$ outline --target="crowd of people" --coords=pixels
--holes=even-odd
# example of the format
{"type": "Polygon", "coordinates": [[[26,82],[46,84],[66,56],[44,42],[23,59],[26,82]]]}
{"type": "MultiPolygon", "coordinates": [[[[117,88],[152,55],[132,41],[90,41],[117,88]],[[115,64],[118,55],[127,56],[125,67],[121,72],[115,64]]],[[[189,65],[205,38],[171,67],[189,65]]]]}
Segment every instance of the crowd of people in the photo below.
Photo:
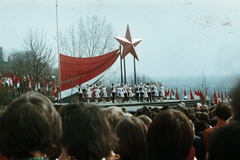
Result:
{"type": "Polygon", "coordinates": [[[158,100],[163,101],[165,94],[164,88],[162,84],[163,83],[157,82],[159,83],[153,82],[145,84],[144,83],[132,85],[128,84],[129,83],[123,84],[117,83],[117,85],[114,85],[116,84],[110,82],[109,87],[110,85],[110,92],[108,95],[107,90],[107,85],[101,84],[96,84],[83,86],[80,84],[76,86],[78,89],[79,97],[79,101],[84,101],[85,97],[89,104],[94,97],[95,101],[95,102],[99,103],[101,98],[104,103],[109,100],[109,95],[111,98],[114,104],[116,100],[119,103],[128,102],[132,102],[133,98],[135,98],[137,102],[141,101],[142,102],[157,102],[158,100]]]}
{"type": "Polygon", "coordinates": [[[232,103],[222,102],[212,108],[206,105],[199,107],[188,108],[180,106],[164,106],[161,108],[155,107],[153,108],[145,106],[133,112],[128,112],[126,107],[121,108],[114,106],[104,109],[92,104],[80,103],[74,103],[63,106],[57,111],[50,100],[42,94],[35,92],[29,92],[23,95],[9,105],[7,109],[2,115],[0,119],[0,159],[56,160],[78,160],[82,159],[93,160],[112,160],[116,159],[125,160],[154,160],[158,159],[163,160],[205,160],[235,160],[240,159],[239,149],[240,145],[240,140],[239,136],[240,130],[240,82],[234,91],[232,103]]]}

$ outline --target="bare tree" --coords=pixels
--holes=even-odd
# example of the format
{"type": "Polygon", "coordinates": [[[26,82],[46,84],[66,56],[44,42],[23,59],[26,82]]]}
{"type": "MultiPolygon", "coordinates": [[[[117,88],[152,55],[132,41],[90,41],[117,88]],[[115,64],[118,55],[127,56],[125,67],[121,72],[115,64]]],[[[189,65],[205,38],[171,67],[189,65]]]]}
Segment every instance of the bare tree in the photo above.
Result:
{"type": "Polygon", "coordinates": [[[93,16],[91,17],[87,17],[84,22],[84,20],[80,18],[77,27],[73,25],[69,28],[65,34],[61,33],[60,36],[60,52],[66,55],[77,57],[87,57],[98,56],[107,53],[111,51],[116,47],[117,43],[113,38],[114,34],[114,31],[112,25],[106,21],[106,18],[99,19],[98,16],[93,16]]]}
{"type": "Polygon", "coordinates": [[[40,34],[37,30],[35,32],[30,29],[26,37],[24,38],[23,43],[23,51],[17,51],[10,55],[13,62],[12,64],[12,68],[15,72],[19,72],[22,75],[30,75],[35,79],[34,83],[39,80],[39,78],[46,76],[50,74],[51,74],[53,61],[52,50],[52,46],[48,43],[46,35],[41,30],[40,34]]]}

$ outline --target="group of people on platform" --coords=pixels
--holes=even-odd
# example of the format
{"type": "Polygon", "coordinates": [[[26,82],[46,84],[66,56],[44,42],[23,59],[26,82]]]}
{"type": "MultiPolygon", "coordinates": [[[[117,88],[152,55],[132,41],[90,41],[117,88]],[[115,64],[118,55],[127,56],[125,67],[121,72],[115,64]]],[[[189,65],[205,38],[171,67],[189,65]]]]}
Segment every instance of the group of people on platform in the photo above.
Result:
{"type": "Polygon", "coordinates": [[[145,84],[136,84],[133,86],[127,83],[125,84],[116,83],[118,84],[116,86],[115,84],[110,82],[110,92],[108,95],[106,87],[106,85],[102,84],[95,84],[83,86],[81,84],[77,85],[79,97],[79,101],[83,101],[83,96],[86,98],[88,103],[90,103],[92,98],[94,98],[95,102],[99,103],[101,98],[105,104],[107,98],[110,96],[112,100],[112,103],[115,103],[115,100],[120,103],[125,102],[129,102],[131,103],[134,97],[137,101],[137,102],[141,101],[142,102],[157,102],[159,98],[161,102],[162,101],[163,101],[165,94],[164,90],[164,86],[159,82],[153,82],[145,84]]]}

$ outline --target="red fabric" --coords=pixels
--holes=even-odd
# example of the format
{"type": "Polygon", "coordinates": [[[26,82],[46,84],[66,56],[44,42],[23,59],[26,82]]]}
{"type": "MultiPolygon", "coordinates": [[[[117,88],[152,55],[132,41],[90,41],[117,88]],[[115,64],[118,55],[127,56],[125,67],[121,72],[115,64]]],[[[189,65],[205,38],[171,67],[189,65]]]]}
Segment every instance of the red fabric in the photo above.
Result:
{"type": "Polygon", "coordinates": [[[12,84],[12,89],[14,92],[14,77],[13,72],[11,76],[12,84]]]}
{"type": "Polygon", "coordinates": [[[166,90],[166,87],[165,89],[165,99],[167,99],[168,93],[166,90]]]}
{"type": "Polygon", "coordinates": [[[174,96],[174,92],[171,87],[172,96],[174,96]]]}
{"type": "Polygon", "coordinates": [[[179,98],[177,88],[176,89],[176,99],[179,100],[179,98]]]}
{"type": "Polygon", "coordinates": [[[56,86],[56,82],[54,80],[52,83],[52,96],[56,97],[55,94],[57,89],[56,86]]]}
{"type": "Polygon", "coordinates": [[[215,90],[214,91],[214,104],[217,105],[218,104],[218,100],[215,90]]]}
{"type": "Polygon", "coordinates": [[[223,103],[223,92],[221,90],[221,100],[223,103]]]}
{"type": "Polygon", "coordinates": [[[227,99],[228,98],[226,90],[225,91],[225,98],[227,99]]]}
{"type": "Polygon", "coordinates": [[[26,88],[28,93],[29,87],[29,78],[27,76],[27,83],[26,88]]]}
{"type": "Polygon", "coordinates": [[[188,156],[186,160],[194,160],[195,155],[195,151],[194,147],[192,147],[188,156]]]}
{"type": "Polygon", "coordinates": [[[203,100],[205,102],[206,101],[202,92],[200,90],[200,94],[199,95],[201,100],[203,100]]]}
{"type": "Polygon", "coordinates": [[[6,70],[6,80],[8,83],[8,75],[6,70]]]}
{"type": "Polygon", "coordinates": [[[44,96],[46,96],[46,90],[45,85],[45,81],[43,81],[43,88],[44,96]]]}
{"type": "Polygon", "coordinates": [[[97,76],[109,68],[115,62],[119,55],[120,54],[119,49],[116,50],[111,52],[104,55],[98,56],[97,57],[81,58],[71,57],[60,54],[60,60],[61,80],[61,89],[62,91],[67,89],[72,88],[72,84],[81,84],[92,79],[93,78],[97,76]]]}
{"type": "Polygon", "coordinates": [[[218,97],[220,100],[220,93],[218,89],[218,97]]]}
{"type": "Polygon", "coordinates": [[[17,87],[18,89],[19,83],[18,73],[16,79],[17,87]]]}
{"type": "Polygon", "coordinates": [[[186,90],[184,88],[184,96],[187,96],[186,90]]]}
{"type": "Polygon", "coordinates": [[[190,90],[190,99],[193,100],[194,100],[194,98],[192,94],[191,89],[190,90]]]}
{"type": "Polygon", "coordinates": [[[229,94],[230,99],[232,99],[232,96],[230,91],[229,94]]]}

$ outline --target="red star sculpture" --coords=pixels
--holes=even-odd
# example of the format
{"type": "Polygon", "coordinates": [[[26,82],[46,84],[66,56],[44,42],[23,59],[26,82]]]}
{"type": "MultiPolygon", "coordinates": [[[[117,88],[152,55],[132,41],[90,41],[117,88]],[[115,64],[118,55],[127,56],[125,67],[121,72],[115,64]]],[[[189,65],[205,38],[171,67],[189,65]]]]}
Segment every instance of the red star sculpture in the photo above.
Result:
{"type": "Polygon", "coordinates": [[[127,26],[127,29],[125,38],[118,37],[114,37],[119,43],[123,45],[123,49],[122,58],[123,60],[127,54],[130,53],[139,61],[138,57],[136,53],[135,48],[142,40],[143,39],[132,39],[131,36],[128,24],[127,26]]]}

